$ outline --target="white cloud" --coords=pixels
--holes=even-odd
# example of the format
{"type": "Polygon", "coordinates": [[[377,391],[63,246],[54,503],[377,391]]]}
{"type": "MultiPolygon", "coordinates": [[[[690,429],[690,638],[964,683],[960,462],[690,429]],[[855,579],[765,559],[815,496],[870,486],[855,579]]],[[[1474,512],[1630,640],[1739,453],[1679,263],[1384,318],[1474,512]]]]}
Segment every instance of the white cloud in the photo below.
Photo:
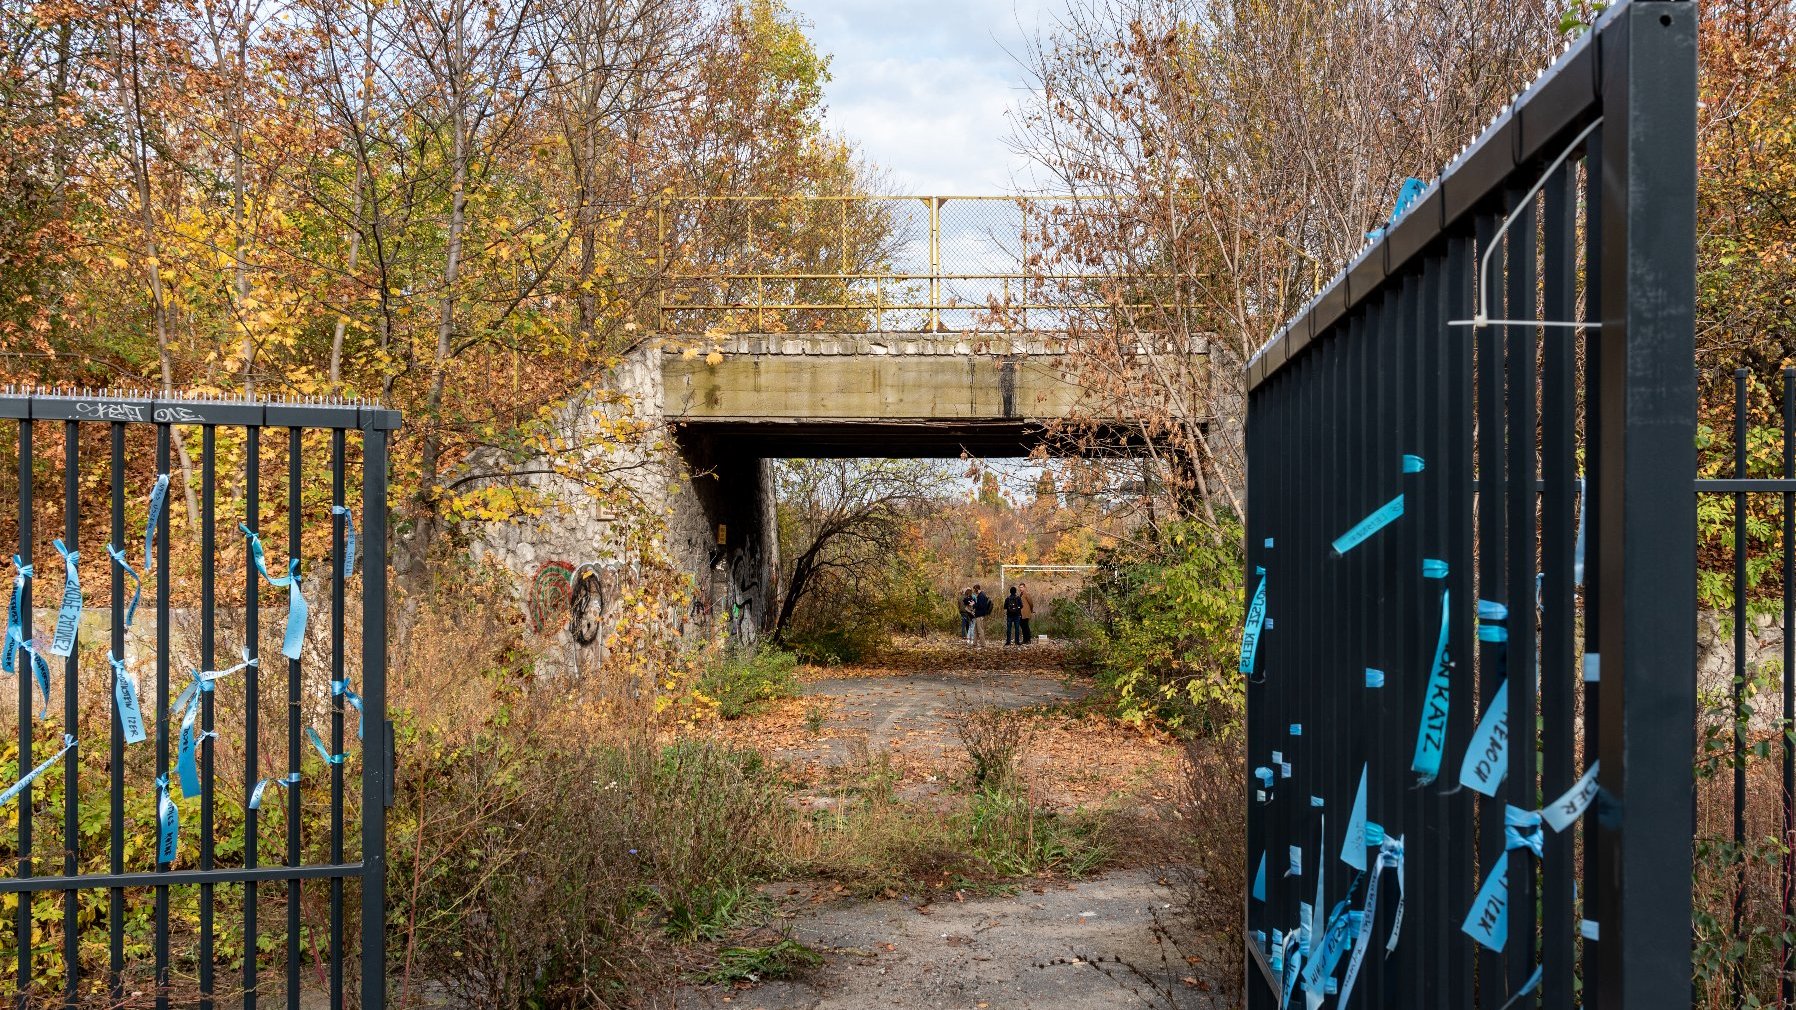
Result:
{"type": "Polygon", "coordinates": [[[1042,7],[1038,0],[790,0],[790,7],[813,22],[811,36],[820,50],[832,56],[832,80],[827,89],[830,123],[884,170],[897,190],[918,194],[1004,193],[1025,168],[1007,146],[1009,118],[1025,77],[1012,54],[1021,52],[1023,40],[1034,31],[1042,7]]]}

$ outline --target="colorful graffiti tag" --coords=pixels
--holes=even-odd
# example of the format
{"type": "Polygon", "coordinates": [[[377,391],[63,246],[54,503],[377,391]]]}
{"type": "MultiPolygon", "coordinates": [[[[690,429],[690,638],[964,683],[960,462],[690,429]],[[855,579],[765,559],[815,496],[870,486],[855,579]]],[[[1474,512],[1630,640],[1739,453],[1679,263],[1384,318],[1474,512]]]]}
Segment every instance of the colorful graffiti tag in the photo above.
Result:
{"type": "Polygon", "coordinates": [[[543,563],[531,579],[525,601],[526,615],[532,630],[545,635],[559,630],[569,619],[571,601],[575,580],[575,567],[566,561],[552,560],[543,563]]]}

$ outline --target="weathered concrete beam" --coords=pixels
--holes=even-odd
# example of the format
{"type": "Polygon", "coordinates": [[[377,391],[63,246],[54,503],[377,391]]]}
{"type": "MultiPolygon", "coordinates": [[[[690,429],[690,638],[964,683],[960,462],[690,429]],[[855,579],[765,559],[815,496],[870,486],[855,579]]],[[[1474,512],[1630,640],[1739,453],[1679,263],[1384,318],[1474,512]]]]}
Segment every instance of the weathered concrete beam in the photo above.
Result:
{"type": "Polygon", "coordinates": [[[670,421],[769,421],[778,419],[851,422],[914,420],[935,422],[1049,420],[1068,416],[1082,397],[1082,390],[1065,376],[1057,356],[921,355],[830,354],[819,355],[725,354],[718,364],[709,364],[701,357],[664,356],[663,373],[670,421]]]}

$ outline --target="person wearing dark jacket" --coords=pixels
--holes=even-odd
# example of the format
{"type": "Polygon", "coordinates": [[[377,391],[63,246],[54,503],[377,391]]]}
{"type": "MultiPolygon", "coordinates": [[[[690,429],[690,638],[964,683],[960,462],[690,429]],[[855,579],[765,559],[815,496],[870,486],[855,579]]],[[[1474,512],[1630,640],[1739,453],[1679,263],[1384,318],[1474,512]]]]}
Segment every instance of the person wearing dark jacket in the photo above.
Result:
{"type": "Polygon", "coordinates": [[[958,604],[958,611],[960,618],[960,634],[965,643],[972,644],[974,634],[973,629],[975,617],[975,597],[971,588],[964,588],[960,593],[958,604]]]}
{"type": "Polygon", "coordinates": [[[992,612],[993,606],[991,599],[984,593],[982,588],[978,583],[973,586],[974,595],[973,612],[974,616],[971,641],[976,645],[982,644],[984,640],[983,621],[992,612]]]}
{"type": "Polygon", "coordinates": [[[1021,615],[1022,603],[1017,586],[1011,586],[1004,602],[1006,636],[1004,645],[1008,646],[1024,644],[1021,615]]]}

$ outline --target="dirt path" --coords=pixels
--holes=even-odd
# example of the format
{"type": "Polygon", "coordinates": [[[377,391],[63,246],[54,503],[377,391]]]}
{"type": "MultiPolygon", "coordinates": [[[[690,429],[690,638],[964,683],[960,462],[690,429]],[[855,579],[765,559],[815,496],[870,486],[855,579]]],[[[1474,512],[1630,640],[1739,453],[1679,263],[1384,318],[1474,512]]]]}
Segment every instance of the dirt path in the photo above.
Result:
{"type": "Polygon", "coordinates": [[[1208,1005],[1191,967],[1160,939],[1160,922],[1172,923],[1174,895],[1163,883],[1160,821],[1177,769],[1177,748],[1169,738],[1116,723],[1082,703],[1091,685],[1065,671],[1063,653],[1051,648],[965,650],[957,645],[910,648],[873,665],[806,672],[804,695],[729,726],[724,734],[786,763],[800,779],[815,784],[799,803],[829,806],[842,771],[878,753],[900,777],[896,795],[906,802],[946,809],[961,800],[967,758],[949,718],[956,709],[993,706],[1027,710],[1034,734],[1023,768],[1038,802],[1054,810],[1100,809],[1116,823],[1110,868],[1081,880],[1049,877],[1018,882],[1011,896],[901,895],[883,900],[843,899],[838,888],[806,882],[768,887],[781,910],[751,945],[784,933],[824,955],[825,965],[798,978],[735,986],[687,987],[678,998],[680,1008],[780,1010],[1059,1008],[1065,1010],[1208,1005]],[[1151,995],[1154,987],[1173,993],[1175,1002],[1151,995]]]}

